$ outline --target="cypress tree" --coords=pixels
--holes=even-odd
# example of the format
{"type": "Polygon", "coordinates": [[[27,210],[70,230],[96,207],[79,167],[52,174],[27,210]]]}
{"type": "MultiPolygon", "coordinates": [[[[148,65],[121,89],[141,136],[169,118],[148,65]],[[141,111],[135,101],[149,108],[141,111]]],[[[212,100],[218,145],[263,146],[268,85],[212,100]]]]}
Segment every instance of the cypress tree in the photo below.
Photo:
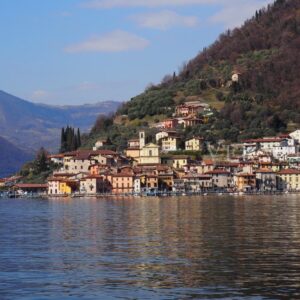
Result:
{"type": "Polygon", "coordinates": [[[81,135],[80,130],[78,127],[77,134],[77,141],[78,147],[81,147],[81,135]]]}

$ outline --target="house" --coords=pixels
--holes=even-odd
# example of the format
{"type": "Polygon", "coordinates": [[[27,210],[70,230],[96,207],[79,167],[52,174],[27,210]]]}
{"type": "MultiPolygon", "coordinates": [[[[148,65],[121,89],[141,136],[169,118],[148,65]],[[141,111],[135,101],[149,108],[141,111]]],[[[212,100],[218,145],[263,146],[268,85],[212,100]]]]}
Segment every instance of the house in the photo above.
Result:
{"type": "Polygon", "coordinates": [[[79,186],[79,185],[78,181],[69,179],[67,178],[53,177],[48,179],[48,194],[51,195],[69,195],[78,190],[79,186]]]}
{"type": "Polygon", "coordinates": [[[204,139],[200,137],[193,137],[193,138],[186,141],[185,142],[185,150],[190,151],[201,151],[203,147],[203,145],[204,139]]]}
{"type": "Polygon", "coordinates": [[[141,177],[140,175],[136,175],[134,178],[134,185],[133,192],[136,194],[140,194],[141,192],[141,177]]]}
{"type": "Polygon", "coordinates": [[[191,192],[193,193],[207,191],[213,188],[212,180],[212,176],[211,175],[199,174],[195,173],[191,173],[182,177],[183,181],[184,181],[185,189],[186,192],[191,192]]]}
{"type": "Polygon", "coordinates": [[[128,141],[128,147],[131,148],[140,148],[140,140],[138,139],[132,139],[128,141]]]}
{"type": "Polygon", "coordinates": [[[187,155],[174,155],[172,156],[173,164],[173,168],[176,169],[180,169],[187,165],[189,163],[190,159],[191,158],[187,155]]]}
{"type": "Polygon", "coordinates": [[[159,164],[161,163],[160,154],[160,150],[158,145],[151,143],[146,145],[140,150],[140,153],[139,164],[159,164]]]}
{"type": "Polygon", "coordinates": [[[260,150],[262,154],[266,153],[271,154],[276,158],[281,160],[285,159],[287,155],[296,153],[297,147],[296,149],[296,144],[294,139],[285,137],[272,137],[270,138],[252,139],[244,141],[243,148],[243,157],[247,157],[252,153],[260,150]]]}
{"type": "Polygon", "coordinates": [[[136,161],[139,161],[140,153],[140,148],[138,147],[133,147],[125,149],[125,153],[126,157],[127,157],[131,158],[136,161]]]}
{"type": "Polygon", "coordinates": [[[296,140],[297,143],[300,144],[300,129],[297,130],[289,134],[289,136],[295,140],[296,140]]]}
{"type": "Polygon", "coordinates": [[[178,125],[178,120],[174,118],[170,119],[167,119],[163,121],[163,127],[166,129],[172,129],[177,127],[178,125]]]}
{"type": "Polygon", "coordinates": [[[39,194],[46,194],[48,189],[48,184],[30,184],[21,183],[14,185],[14,189],[19,193],[23,193],[28,194],[26,193],[39,194]]]}
{"type": "Polygon", "coordinates": [[[177,134],[178,133],[174,130],[162,130],[158,132],[158,134],[157,132],[155,136],[157,144],[162,138],[173,136],[176,136],[177,134]]]}
{"type": "Polygon", "coordinates": [[[158,190],[158,176],[156,175],[146,174],[148,175],[142,175],[141,178],[141,184],[142,190],[144,190],[146,192],[154,192],[158,190]]]}
{"type": "Polygon", "coordinates": [[[178,116],[186,117],[191,116],[195,116],[204,111],[204,109],[208,107],[208,105],[204,103],[198,102],[200,101],[196,101],[194,102],[188,102],[184,104],[177,106],[175,112],[177,117],[178,116]]]}
{"type": "Polygon", "coordinates": [[[252,173],[236,173],[238,174],[234,174],[233,181],[234,179],[234,184],[238,191],[243,192],[256,190],[256,175],[252,173]]]}
{"type": "Polygon", "coordinates": [[[169,136],[161,139],[161,148],[163,152],[175,151],[179,149],[179,147],[181,139],[177,136],[169,136]]]}
{"type": "Polygon", "coordinates": [[[178,121],[180,125],[181,124],[182,124],[184,128],[196,126],[196,125],[204,123],[203,122],[203,120],[199,118],[195,117],[187,117],[183,118],[178,121]]]}
{"type": "Polygon", "coordinates": [[[64,154],[52,154],[54,155],[49,155],[48,158],[52,163],[57,164],[63,164],[64,158],[64,154]]]}
{"type": "Polygon", "coordinates": [[[197,173],[202,174],[204,174],[213,170],[214,170],[215,166],[215,164],[213,160],[211,159],[205,159],[201,162],[202,163],[196,166],[197,172],[197,173]]]}
{"type": "Polygon", "coordinates": [[[298,148],[296,145],[296,141],[293,139],[288,138],[284,138],[280,143],[280,145],[278,146],[274,146],[272,150],[272,153],[273,157],[281,161],[286,161],[288,156],[291,155],[296,154],[298,149],[298,148]]]}
{"type": "Polygon", "coordinates": [[[125,173],[118,173],[116,174],[112,174],[112,193],[115,194],[126,194],[133,193],[134,189],[134,175],[125,173]]]}
{"type": "Polygon", "coordinates": [[[105,172],[109,170],[110,170],[110,166],[108,165],[106,165],[97,163],[95,164],[90,165],[89,169],[90,175],[101,175],[101,173],[105,172]]]}
{"type": "Polygon", "coordinates": [[[300,170],[296,169],[293,169],[289,168],[291,169],[286,169],[282,170],[277,173],[277,186],[279,190],[284,191],[290,191],[294,190],[295,191],[299,191],[300,189],[300,170]]]}
{"type": "Polygon", "coordinates": [[[218,189],[225,189],[233,187],[233,185],[232,174],[229,172],[223,169],[215,169],[204,174],[209,175],[212,177],[212,187],[218,189]]]}
{"type": "Polygon", "coordinates": [[[297,168],[300,164],[300,153],[298,152],[299,153],[288,155],[287,158],[287,162],[290,164],[288,165],[297,166],[297,168]]]}
{"type": "Polygon", "coordinates": [[[158,186],[159,190],[166,191],[172,191],[173,182],[174,178],[174,174],[173,169],[167,166],[159,165],[161,166],[157,166],[156,170],[158,175],[158,186]]]}
{"type": "Polygon", "coordinates": [[[97,163],[111,165],[115,165],[115,161],[119,156],[116,152],[109,150],[99,150],[95,151],[87,150],[81,150],[77,151],[71,152],[64,154],[63,172],[72,174],[80,172],[83,173],[89,173],[89,167],[92,165],[97,163]]]}
{"type": "Polygon", "coordinates": [[[97,141],[96,142],[93,148],[94,151],[98,150],[102,147],[107,144],[107,140],[105,139],[101,139],[97,141]]]}
{"type": "Polygon", "coordinates": [[[106,181],[105,181],[103,177],[99,175],[90,175],[86,177],[85,177],[80,180],[80,193],[84,194],[88,194],[93,195],[101,193],[107,193],[110,189],[110,184],[106,181]]]}
{"type": "Polygon", "coordinates": [[[256,185],[258,190],[261,191],[275,191],[277,186],[276,176],[276,172],[275,172],[271,169],[266,168],[262,168],[255,171],[256,177],[256,185]]]}

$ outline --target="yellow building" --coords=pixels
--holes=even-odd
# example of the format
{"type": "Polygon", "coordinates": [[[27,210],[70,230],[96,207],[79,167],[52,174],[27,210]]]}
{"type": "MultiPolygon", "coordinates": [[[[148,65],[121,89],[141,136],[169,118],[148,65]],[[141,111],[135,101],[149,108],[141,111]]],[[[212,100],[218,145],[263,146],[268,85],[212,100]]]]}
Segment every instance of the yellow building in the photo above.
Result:
{"type": "Polygon", "coordinates": [[[77,181],[63,178],[51,178],[49,179],[48,180],[48,194],[51,195],[69,195],[73,193],[73,192],[77,190],[79,185],[77,181]]]}
{"type": "Polygon", "coordinates": [[[125,155],[128,157],[132,158],[137,161],[139,161],[140,154],[140,150],[139,147],[130,147],[132,148],[127,148],[125,151],[125,155]]]}
{"type": "Polygon", "coordinates": [[[142,164],[159,164],[161,163],[159,146],[155,144],[151,143],[145,146],[140,150],[140,154],[139,163],[142,164]]]}
{"type": "Polygon", "coordinates": [[[199,137],[195,137],[191,139],[186,141],[185,144],[185,150],[192,151],[201,151],[202,149],[204,139],[199,137]]]}
{"type": "Polygon", "coordinates": [[[256,188],[256,175],[254,174],[238,173],[234,175],[234,184],[238,191],[243,191],[241,192],[255,190],[256,188]]]}
{"type": "Polygon", "coordinates": [[[175,155],[172,157],[173,161],[173,168],[178,169],[180,169],[187,165],[189,161],[189,156],[185,155],[175,155]]]}
{"type": "Polygon", "coordinates": [[[166,152],[170,151],[174,151],[178,150],[180,141],[180,138],[175,136],[169,136],[161,139],[162,147],[162,151],[166,152]]]}
{"type": "Polygon", "coordinates": [[[282,170],[277,173],[277,177],[278,189],[281,190],[289,191],[290,190],[300,190],[300,170],[294,169],[285,169],[283,170],[282,170]]]}

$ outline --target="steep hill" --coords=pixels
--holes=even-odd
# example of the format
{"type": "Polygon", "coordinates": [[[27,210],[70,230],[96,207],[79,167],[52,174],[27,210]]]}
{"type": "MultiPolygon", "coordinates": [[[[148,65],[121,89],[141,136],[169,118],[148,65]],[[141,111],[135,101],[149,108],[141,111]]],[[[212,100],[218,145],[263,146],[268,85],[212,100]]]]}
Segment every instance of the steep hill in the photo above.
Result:
{"type": "MultiPolygon", "coordinates": [[[[67,125],[76,127],[80,127],[83,132],[89,130],[99,114],[107,114],[116,111],[120,104],[118,102],[110,101],[103,102],[91,105],[71,106],[54,106],[32,103],[16,97],[2,91],[0,91],[0,132],[3,137],[19,147],[28,150],[36,150],[40,147],[43,146],[50,150],[54,150],[58,148],[60,137],[60,132],[61,128],[67,125]]],[[[0,152],[0,160],[3,159],[0,152]]]]}
{"type": "Polygon", "coordinates": [[[23,164],[23,163],[32,159],[33,155],[27,153],[6,140],[0,136],[0,178],[11,175],[18,171],[23,164]]]}
{"type": "MultiPolygon", "coordinates": [[[[145,127],[167,116],[171,116],[174,111],[176,104],[191,100],[200,100],[210,104],[214,111],[214,115],[207,123],[186,129],[185,135],[201,135],[210,140],[224,139],[228,141],[235,141],[250,137],[257,137],[265,135],[271,135],[293,129],[299,125],[300,119],[300,0],[276,0],[274,4],[260,10],[240,28],[228,31],[221,35],[217,41],[183,66],[179,74],[167,75],[159,85],[150,87],[143,93],[133,98],[120,108],[109,131],[115,133],[110,138],[120,145],[125,145],[122,136],[128,137],[135,134],[136,130],[140,125],[145,127]]],[[[92,131],[87,143],[91,143],[98,136],[108,135],[98,123],[92,131]]]]}

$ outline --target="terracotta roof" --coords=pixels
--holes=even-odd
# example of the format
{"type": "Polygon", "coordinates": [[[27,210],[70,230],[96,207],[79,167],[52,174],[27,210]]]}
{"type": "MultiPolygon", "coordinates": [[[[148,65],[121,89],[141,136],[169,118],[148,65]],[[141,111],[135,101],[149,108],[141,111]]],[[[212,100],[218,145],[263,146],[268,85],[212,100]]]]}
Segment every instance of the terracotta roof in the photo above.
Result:
{"type": "Polygon", "coordinates": [[[220,169],[216,169],[205,173],[206,174],[213,174],[211,175],[215,174],[219,174],[228,175],[231,173],[225,170],[220,169]]]}
{"type": "Polygon", "coordinates": [[[53,155],[48,155],[48,157],[49,159],[54,158],[63,158],[64,156],[64,154],[51,154],[53,155]]]}
{"type": "Polygon", "coordinates": [[[272,169],[262,168],[257,170],[256,169],[255,173],[274,173],[274,171],[272,169]]]}
{"type": "Polygon", "coordinates": [[[277,173],[281,175],[296,174],[300,174],[300,170],[296,169],[284,169],[280,171],[277,173]]]}
{"type": "Polygon", "coordinates": [[[91,175],[87,176],[80,180],[91,179],[102,179],[104,178],[100,175],[91,175]]]}
{"type": "Polygon", "coordinates": [[[88,156],[107,155],[117,155],[117,153],[113,151],[109,150],[79,150],[75,151],[64,153],[64,156],[76,156],[74,157],[83,156],[85,157],[88,156]]]}
{"type": "Polygon", "coordinates": [[[250,176],[255,177],[255,174],[242,173],[238,173],[236,174],[235,175],[235,176],[242,177],[249,177],[250,176]]]}
{"type": "Polygon", "coordinates": [[[20,188],[48,188],[48,184],[16,184],[15,187],[20,188]]]}
{"type": "Polygon", "coordinates": [[[273,138],[268,138],[252,139],[245,140],[242,142],[247,143],[262,143],[266,142],[264,143],[276,142],[280,142],[284,139],[279,137],[275,137],[273,138]]]}
{"type": "Polygon", "coordinates": [[[112,174],[113,177],[134,177],[134,175],[129,173],[119,173],[115,174],[112,174]]]}
{"type": "Polygon", "coordinates": [[[182,177],[185,178],[198,178],[207,179],[211,179],[212,177],[210,175],[206,174],[189,174],[182,177]]]}
{"type": "Polygon", "coordinates": [[[212,159],[204,159],[202,162],[206,165],[214,165],[214,163],[212,159]]]}
{"type": "Polygon", "coordinates": [[[216,164],[217,166],[232,167],[237,167],[241,164],[240,163],[226,162],[217,162],[216,164]]]}

